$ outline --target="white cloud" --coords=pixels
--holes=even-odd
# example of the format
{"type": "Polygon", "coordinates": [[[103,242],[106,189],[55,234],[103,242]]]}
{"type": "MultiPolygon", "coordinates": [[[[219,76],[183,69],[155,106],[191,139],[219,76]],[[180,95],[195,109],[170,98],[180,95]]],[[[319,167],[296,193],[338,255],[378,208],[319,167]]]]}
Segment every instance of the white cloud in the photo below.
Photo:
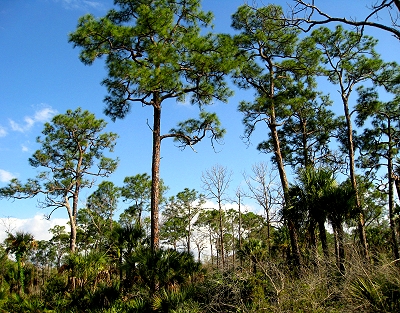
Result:
{"type": "Polygon", "coordinates": [[[34,121],[39,122],[46,122],[50,120],[50,119],[58,112],[50,107],[46,107],[41,110],[37,111],[34,116],[34,121]]]}
{"type": "Polygon", "coordinates": [[[66,219],[60,219],[62,218],[47,220],[41,215],[38,214],[34,217],[29,219],[7,218],[0,218],[0,242],[3,242],[7,235],[7,232],[16,233],[14,232],[20,231],[27,232],[33,235],[36,240],[49,240],[53,236],[49,233],[49,229],[54,227],[56,225],[66,226],[66,230],[68,231],[69,227],[67,224],[68,220],[66,219]]]}
{"type": "MultiPolygon", "coordinates": [[[[206,200],[202,207],[205,209],[212,209],[219,210],[218,203],[217,203],[210,200],[206,200]]],[[[250,212],[250,211],[258,214],[262,214],[262,212],[257,212],[260,211],[254,208],[254,207],[250,205],[246,205],[242,204],[241,207],[241,212],[244,213],[250,212]]],[[[238,211],[239,207],[237,203],[225,203],[222,205],[222,209],[225,211],[230,210],[228,209],[233,209],[237,211],[238,211]]]]}
{"type": "Polygon", "coordinates": [[[22,133],[27,131],[31,129],[36,123],[43,123],[51,119],[57,112],[56,110],[51,108],[52,107],[46,107],[39,110],[37,110],[33,116],[28,116],[24,117],[24,123],[20,124],[9,118],[9,122],[12,130],[15,131],[22,132],[22,133]]]}
{"type": "Polygon", "coordinates": [[[0,169],[0,181],[3,182],[9,182],[11,179],[16,177],[16,176],[9,172],[2,169],[0,169]]]}
{"type": "Polygon", "coordinates": [[[11,119],[9,119],[9,122],[12,130],[15,131],[24,132],[24,128],[22,127],[17,123],[11,119]]]}
{"type": "Polygon", "coordinates": [[[98,1],[82,0],[55,0],[55,2],[61,2],[65,9],[86,9],[90,8],[97,9],[103,9],[103,7],[104,7],[102,3],[98,1]]]}
{"type": "Polygon", "coordinates": [[[98,9],[97,8],[101,9],[99,8],[103,8],[103,6],[100,2],[94,1],[83,1],[86,5],[90,7],[98,9]]]}
{"type": "Polygon", "coordinates": [[[26,145],[22,144],[21,143],[21,148],[23,152],[28,152],[29,150],[29,149],[26,145]]]}
{"type": "Polygon", "coordinates": [[[5,128],[1,126],[0,127],[0,137],[5,137],[7,134],[7,132],[5,128]]]}

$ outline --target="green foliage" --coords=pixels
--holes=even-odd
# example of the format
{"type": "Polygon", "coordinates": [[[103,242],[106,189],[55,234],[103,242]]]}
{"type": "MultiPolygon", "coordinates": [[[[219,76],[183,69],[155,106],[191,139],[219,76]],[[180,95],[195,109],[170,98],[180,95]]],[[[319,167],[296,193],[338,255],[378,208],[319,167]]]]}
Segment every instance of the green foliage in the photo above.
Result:
{"type": "Polygon", "coordinates": [[[47,306],[52,308],[57,311],[62,309],[70,305],[70,300],[67,296],[68,294],[67,279],[67,275],[51,275],[42,288],[42,299],[46,302],[47,306]]]}
{"type": "Polygon", "coordinates": [[[175,196],[171,197],[167,203],[163,212],[163,222],[161,228],[161,238],[166,240],[168,244],[173,245],[176,250],[178,241],[183,241],[187,252],[190,253],[191,248],[191,239],[193,231],[192,227],[196,218],[201,211],[202,206],[205,202],[204,195],[198,193],[196,190],[186,188],[175,196]]]}
{"type": "Polygon", "coordinates": [[[188,291],[184,289],[175,290],[173,289],[168,291],[164,289],[162,291],[153,296],[151,300],[152,302],[151,306],[153,311],[156,312],[165,313],[174,312],[173,308],[176,308],[184,303],[186,299],[188,291]]]}
{"type": "Polygon", "coordinates": [[[86,289],[96,289],[96,280],[98,276],[99,272],[103,271],[108,269],[109,263],[108,259],[104,253],[95,251],[92,251],[85,255],[81,255],[77,253],[72,253],[67,256],[66,261],[67,268],[71,271],[71,275],[76,278],[77,282],[77,289],[85,290],[86,289]]]}
{"type": "Polygon", "coordinates": [[[364,307],[367,312],[398,312],[400,309],[400,282],[398,268],[390,264],[390,265],[378,272],[372,273],[363,277],[359,277],[351,283],[350,291],[353,297],[364,307]]]}
{"type": "Polygon", "coordinates": [[[31,250],[37,247],[37,243],[34,238],[32,234],[23,232],[16,232],[15,235],[11,233],[7,233],[9,234],[5,240],[6,250],[6,252],[9,252],[14,253],[17,259],[19,258],[21,259],[31,250]]]}
{"type": "Polygon", "coordinates": [[[191,277],[192,277],[201,271],[201,264],[194,261],[193,256],[186,252],[179,252],[171,249],[165,250],[161,249],[155,253],[148,250],[144,250],[136,256],[136,262],[137,272],[139,276],[144,283],[145,286],[150,287],[153,281],[156,281],[159,290],[175,286],[175,285],[180,286],[190,282],[191,277]]]}
{"type": "Polygon", "coordinates": [[[16,179],[12,180],[8,186],[0,189],[0,196],[17,199],[34,197],[39,194],[43,194],[45,198],[40,203],[44,207],[53,209],[48,216],[55,210],[61,207],[66,208],[71,226],[70,247],[71,251],[75,251],[76,237],[76,222],[78,207],[79,194],[82,189],[93,186],[93,177],[109,176],[116,168],[119,162],[103,155],[105,150],[113,151],[117,135],[113,133],[102,133],[107,124],[104,120],[95,118],[94,114],[79,108],[74,111],[68,109],[66,114],[55,115],[50,123],[46,123],[43,132],[44,138],[38,136],[37,141],[41,145],[41,149],[37,150],[28,161],[34,167],[40,167],[46,169],[37,175],[37,179],[29,179],[25,186],[16,179]]]}
{"type": "Polygon", "coordinates": [[[227,130],[221,128],[221,124],[216,114],[203,111],[201,111],[198,119],[189,119],[185,121],[177,124],[179,128],[175,129],[171,129],[170,132],[174,134],[174,140],[181,143],[181,147],[192,146],[200,141],[208,135],[211,140],[212,146],[214,141],[218,141],[222,139],[227,130]]]}
{"type": "Polygon", "coordinates": [[[12,294],[7,300],[7,301],[1,308],[5,312],[9,312],[22,313],[26,312],[31,313],[51,313],[56,312],[45,308],[43,299],[40,297],[35,297],[25,298],[20,296],[16,294],[12,294]]]}
{"type": "Polygon", "coordinates": [[[88,197],[86,208],[80,210],[77,218],[77,222],[79,226],[79,234],[81,238],[81,243],[80,248],[85,250],[94,249],[98,251],[106,251],[111,244],[113,230],[116,226],[116,222],[113,220],[115,211],[116,211],[120,194],[120,188],[116,186],[111,182],[103,181],[98,185],[98,189],[88,197]]]}
{"type": "Polygon", "coordinates": [[[209,104],[215,98],[225,101],[230,92],[222,77],[231,70],[233,61],[229,37],[207,33],[201,35],[201,27],[210,26],[212,16],[211,12],[202,12],[198,1],[187,1],[183,3],[161,0],[137,1],[116,1],[117,9],[110,10],[106,16],[98,19],[91,15],[87,15],[79,19],[77,30],[70,34],[69,40],[77,47],[81,47],[80,60],[86,64],[91,64],[98,58],[105,54],[109,77],[102,82],[110,91],[105,100],[108,106],[105,112],[113,118],[122,118],[130,111],[130,102],[138,101],[151,106],[151,99],[155,90],[160,100],[175,98],[179,101],[185,101],[185,96],[192,94],[191,103],[209,104]]]}
{"type": "MultiPolygon", "coordinates": [[[[241,68],[235,75],[234,80],[239,87],[244,89],[253,88],[256,92],[256,98],[253,103],[244,101],[239,105],[239,109],[244,115],[245,135],[251,135],[257,123],[263,121],[272,127],[276,122],[280,123],[292,113],[289,107],[291,102],[299,102],[299,99],[290,94],[296,86],[296,81],[301,82],[302,76],[313,70],[318,63],[319,52],[311,47],[305,48],[306,42],[300,44],[298,38],[299,30],[285,25],[282,8],[276,5],[270,5],[256,9],[246,5],[239,7],[233,18],[232,27],[241,32],[233,38],[243,54],[247,57],[241,68]],[[267,119],[259,119],[260,115],[267,119]]],[[[308,76],[302,84],[313,84],[312,79],[307,82],[308,76]]]]}
{"type": "MultiPolygon", "coordinates": [[[[121,196],[123,197],[123,201],[131,204],[120,216],[120,222],[124,224],[143,223],[143,213],[150,211],[151,195],[152,181],[151,177],[146,173],[138,174],[134,176],[128,176],[124,178],[124,184],[121,188],[121,196]]],[[[162,179],[160,179],[159,187],[160,203],[164,203],[165,201],[164,194],[167,192],[168,188],[162,179]]]]}
{"type": "Polygon", "coordinates": [[[151,248],[156,251],[159,247],[159,173],[161,140],[171,138],[181,142],[183,146],[196,144],[211,131],[211,139],[218,139],[223,135],[216,114],[201,112],[199,120],[190,119],[179,124],[177,129],[172,129],[169,134],[161,135],[161,111],[166,107],[164,103],[171,99],[184,103],[188,96],[191,104],[197,104],[201,110],[215,100],[224,101],[232,94],[225,78],[238,63],[234,57],[236,50],[230,36],[213,34],[201,29],[211,26],[212,14],[202,11],[198,0],[192,0],[180,2],[165,0],[147,0],[138,2],[134,0],[115,1],[116,8],[109,11],[104,17],[96,19],[93,15],[87,15],[80,18],[75,32],[69,35],[69,40],[76,47],[81,47],[80,60],[86,64],[90,64],[105,54],[108,77],[102,81],[108,90],[105,113],[113,119],[124,118],[131,109],[132,103],[137,103],[153,109],[153,124],[152,128],[153,138],[151,202],[151,248]]]}
{"type": "Polygon", "coordinates": [[[19,283],[18,290],[19,294],[23,294],[25,290],[24,285],[25,282],[23,260],[24,261],[27,253],[37,247],[37,243],[34,239],[33,235],[28,233],[20,232],[16,232],[15,235],[10,232],[5,240],[6,252],[10,252],[14,254],[17,262],[18,268],[18,279],[19,283]]]}

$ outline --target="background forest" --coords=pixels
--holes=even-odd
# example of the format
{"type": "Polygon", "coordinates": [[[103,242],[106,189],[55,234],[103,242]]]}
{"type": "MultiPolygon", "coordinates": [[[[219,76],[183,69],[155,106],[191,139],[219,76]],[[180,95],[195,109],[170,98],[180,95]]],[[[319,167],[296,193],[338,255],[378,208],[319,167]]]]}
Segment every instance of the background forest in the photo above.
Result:
{"type": "Polygon", "coordinates": [[[104,113],[116,123],[126,118],[134,107],[148,108],[153,113],[146,123],[152,135],[151,172],[128,176],[119,184],[110,180],[120,161],[113,153],[119,134],[107,130],[107,121],[82,108],[70,109],[47,122],[37,141],[38,148],[28,160],[36,175],[24,181],[14,177],[0,192],[2,199],[22,201],[35,198],[50,218],[55,211],[68,212],[68,226],[57,225],[50,229],[51,240],[37,240],[28,232],[10,230],[0,250],[0,312],[398,312],[400,308],[399,238],[400,234],[399,204],[400,190],[400,66],[393,60],[384,60],[376,51],[378,39],[367,35],[366,29],[375,28],[392,35],[396,41],[400,40],[400,1],[379,1],[369,5],[366,17],[357,20],[331,16],[313,4],[296,0],[286,8],[272,4],[243,4],[232,16],[230,34],[214,32],[212,28],[213,13],[203,11],[198,0],[114,0],[115,7],[99,18],[89,14],[82,16],[68,40],[79,52],[80,61],[86,65],[102,61],[108,74],[101,83],[107,90],[104,113]],[[250,143],[256,134],[262,136],[256,147],[265,158],[265,162],[242,161],[253,164],[250,172],[244,172],[241,186],[232,186],[232,170],[221,163],[202,170],[200,190],[187,187],[173,195],[168,192],[168,182],[160,178],[160,169],[169,165],[162,162],[161,148],[173,141],[178,148],[195,150],[198,143],[208,140],[216,152],[227,131],[216,113],[209,111],[214,101],[228,102],[235,88],[253,96],[242,99],[237,108],[243,119],[243,142],[250,143]],[[191,116],[166,132],[161,126],[165,116],[171,115],[171,102],[189,104],[198,109],[198,116],[191,116]],[[333,101],[327,91],[333,88],[340,96],[333,101]],[[248,202],[258,208],[249,211],[248,202]]]}

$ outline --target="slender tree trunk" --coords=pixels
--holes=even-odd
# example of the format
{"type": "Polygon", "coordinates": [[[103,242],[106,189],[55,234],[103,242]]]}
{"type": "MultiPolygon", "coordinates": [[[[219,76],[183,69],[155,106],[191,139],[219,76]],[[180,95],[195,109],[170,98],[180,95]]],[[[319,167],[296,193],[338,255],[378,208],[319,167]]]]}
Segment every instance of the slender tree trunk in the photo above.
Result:
{"type": "Polygon", "coordinates": [[[318,222],[319,234],[319,236],[325,259],[328,260],[329,256],[329,252],[328,247],[326,233],[325,224],[323,220],[322,220],[318,222]]]}
{"type": "Polygon", "coordinates": [[[64,197],[65,201],[65,205],[68,213],[70,224],[70,238],[69,242],[70,250],[71,253],[75,253],[76,249],[76,238],[77,234],[76,219],[76,213],[78,202],[78,198],[75,193],[74,196],[72,209],[68,201],[68,197],[65,195],[64,197]],[[76,206],[76,207],[73,206],[77,205],[76,206]]]}
{"type": "Polygon", "coordinates": [[[220,266],[219,263],[220,265],[220,258],[219,260],[220,254],[220,249],[219,240],[217,237],[215,246],[216,248],[216,254],[217,268],[221,267],[220,266]]]}
{"type": "Polygon", "coordinates": [[[236,262],[235,257],[236,257],[235,252],[235,246],[236,242],[235,241],[234,224],[234,220],[232,217],[232,226],[231,224],[232,230],[232,269],[236,268],[235,267],[235,260],[236,262]]]}
{"type": "Polygon", "coordinates": [[[222,269],[225,269],[225,257],[224,240],[223,236],[224,236],[223,231],[223,227],[222,208],[222,204],[220,199],[218,200],[219,210],[219,225],[220,249],[221,259],[222,269]]]}
{"type": "Polygon", "coordinates": [[[307,129],[306,131],[307,123],[302,119],[301,119],[302,137],[302,142],[303,148],[302,148],[304,163],[304,167],[307,168],[310,164],[308,163],[310,163],[308,155],[307,138],[307,129]]]}
{"type": "MultiPolygon", "coordinates": [[[[70,235],[70,251],[72,254],[76,252],[76,238],[77,234],[76,217],[76,213],[73,207],[72,213],[70,216],[70,230],[71,228],[70,235]]],[[[68,288],[72,290],[75,290],[76,282],[75,272],[75,268],[73,266],[69,275],[68,280],[68,288]]],[[[75,198],[74,201],[75,203],[75,198]]]]}
{"type": "Polygon", "coordinates": [[[301,266],[300,251],[298,241],[298,237],[297,230],[295,226],[295,224],[292,220],[288,220],[288,225],[292,254],[293,262],[294,266],[299,267],[301,266]]]}
{"type": "Polygon", "coordinates": [[[73,221],[73,217],[72,220],[72,222],[70,218],[70,222],[71,224],[70,227],[71,228],[70,235],[70,249],[71,253],[75,253],[76,249],[76,243],[77,229],[76,225],[73,221]]]}
{"type": "MultiPolygon", "coordinates": [[[[399,201],[400,199],[400,177],[392,173],[393,179],[396,189],[398,197],[399,201]]],[[[395,230],[395,233],[399,241],[400,234],[399,233],[400,221],[399,221],[397,226],[395,230]]]]}
{"type": "Polygon", "coordinates": [[[120,282],[119,286],[120,290],[122,288],[123,276],[123,261],[122,250],[121,248],[120,254],[118,259],[119,261],[119,276],[120,282]]]}
{"type": "MultiPolygon", "coordinates": [[[[279,141],[276,125],[274,109],[272,109],[270,129],[272,134],[274,149],[275,158],[277,165],[282,187],[284,192],[285,206],[290,206],[290,199],[288,193],[289,189],[289,185],[284,167],[283,160],[280,148],[280,139],[279,141]]],[[[291,247],[292,255],[295,266],[301,266],[300,255],[300,250],[299,248],[297,231],[294,223],[289,217],[288,221],[288,225],[291,247]]]]}
{"type": "MultiPolygon", "coordinates": [[[[284,167],[283,158],[281,153],[279,136],[278,135],[276,117],[274,102],[274,96],[275,86],[274,81],[275,77],[272,60],[268,59],[268,67],[270,71],[269,77],[270,81],[269,92],[269,97],[271,101],[270,116],[270,121],[268,125],[271,132],[274,150],[275,160],[277,164],[279,174],[282,187],[284,194],[285,206],[290,206],[290,199],[288,194],[289,190],[289,185],[284,167]]],[[[290,219],[288,219],[288,226],[292,252],[293,256],[294,266],[300,266],[301,264],[300,251],[298,241],[297,231],[294,222],[290,219]]]]}
{"type": "Polygon", "coordinates": [[[336,261],[337,266],[342,274],[344,275],[345,273],[345,258],[344,241],[344,237],[343,222],[335,218],[331,220],[334,236],[335,251],[336,261]]]}
{"type": "MultiPolygon", "coordinates": [[[[278,135],[276,124],[274,107],[271,110],[271,122],[269,126],[272,136],[273,141],[275,158],[277,165],[285,200],[285,206],[290,206],[290,199],[288,193],[289,189],[289,185],[286,174],[280,147],[280,141],[278,135]]],[[[290,219],[288,219],[288,226],[291,245],[292,255],[295,266],[301,266],[300,255],[300,251],[298,241],[297,228],[296,230],[295,223],[290,219]]]]}
{"type": "Polygon", "coordinates": [[[390,223],[392,247],[395,260],[400,258],[399,257],[398,238],[396,228],[396,223],[394,217],[394,192],[393,175],[392,177],[393,169],[393,165],[392,140],[390,130],[390,121],[388,121],[388,139],[389,143],[388,156],[388,166],[389,200],[389,219],[390,223]]]}
{"type": "Polygon", "coordinates": [[[332,226],[333,230],[334,240],[335,254],[336,262],[337,266],[338,266],[340,262],[339,257],[339,246],[338,231],[336,223],[332,222],[332,226]]]}
{"type": "MultiPolygon", "coordinates": [[[[152,162],[152,177],[150,214],[151,220],[151,231],[150,248],[152,256],[152,263],[151,265],[154,269],[155,265],[155,254],[159,247],[159,194],[160,190],[159,187],[160,177],[159,173],[160,161],[161,137],[161,104],[159,100],[159,96],[156,91],[153,95],[153,139],[152,162]]],[[[158,287],[158,283],[153,275],[150,281],[150,288],[152,292],[156,291],[158,287]]]]}
{"type": "Polygon", "coordinates": [[[191,238],[191,211],[189,207],[188,219],[188,223],[187,238],[187,252],[189,255],[191,248],[191,242],[190,244],[191,238]]]}
{"type": "Polygon", "coordinates": [[[356,201],[356,205],[359,212],[358,215],[358,229],[360,242],[362,250],[362,254],[367,261],[369,256],[365,230],[365,224],[364,215],[360,200],[356,178],[355,171],[355,164],[354,149],[353,134],[351,118],[348,105],[348,100],[346,95],[342,95],[343,105],[344,103],[344,109],[347,127],[347,132],[348,152],[350,163],[349,165],[350,169],[350,177],[353,190],[354,189],[356,201]]]}
{"type": "Polygon", "coordinates": [[[160,159],[161,137],[161,106],[157,101],[158,95],[156,93],[153,100],[156,103],[153,105],[154,109],[153,124],[153,141],[152,164],[152,177],[151,200],[151,251],[154,253],[159,247],[159,184],[160,177],[159,176],[160,159]]]}
{"type": "Polygon", "coordinates": [[[16,253],[16,258],[18,270],[18,293],[19,295],[23,295],[24,293],[24,275],[23,268],[21,262],[21,258],[22,258],[20,253],[16,253]]]}
{"type": "Polygon", "coordinates": [[[337,226],[338,247],[338,254],[339,264],[338,264],[340,272],[344,275],[345,273],[345,259],[344,240],[344,236],[343,223],[344,222],[340,221],[337,226]]]}
{"type": "MultiPolygon", "coordinates": [[[[239,244],[239,248],[241,251],[242,247],[242,234],[241,236],[242,229],[242,223],[241,206],[241,197],[239,193],[238,198],[238,207],[239,213],[238,211],[239,217],[239,228],[238,232],[239,244]]],[[[242,267],[243,263],[242,258],[239,258],[240,262],[240,266],[242,267]]]]}
{"type": "Polygon", "coordinates": [[[266,209],[267,226],[267,235],[268,253],[269,257],[271,257],[271,229],[270,216],[270,212],[268,207],[266,205],[267,211],[266,209]]]}
{"type": "Polygon", "coordinates": [[[309,242],[311,254],[311,264],[315,266],[317,266],[318,259],[317,244],[316,233],[315,235],[316,224],[317,224],[315,220],[313,219],[312,218],[309,224],[309,228],[308,230],[310,238],[310,242],[309,242]]]}
{"type": "Polygon", "coordinates": [[[210,244],[210,248],[211,260],[212,268],[214,265],[213,250],[212,238],[211,234],[211,230],[210,228],[209,240],[210,244]]]}

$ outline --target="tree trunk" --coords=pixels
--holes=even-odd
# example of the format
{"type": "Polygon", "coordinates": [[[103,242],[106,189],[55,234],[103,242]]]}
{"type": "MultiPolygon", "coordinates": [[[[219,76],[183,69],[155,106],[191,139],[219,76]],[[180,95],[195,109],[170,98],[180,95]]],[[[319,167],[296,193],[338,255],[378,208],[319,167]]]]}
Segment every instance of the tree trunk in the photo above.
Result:
{"type": "Polygon", "coordinates": [[[271,228],[270,217],[270,213],[269,209],[266,210],[267,226],[267,235],[268,253],[269,257],[271,257],[271,228]]]}
{"type": "Polygon", "coordinates": [[[354,142],[353,141],[352,127],[351,116],[349,111],[348,102],[347,96],[342,95],[342,100],[344,105],[344,109],[347,127],[347,132],[348,152],[350,163],[349,165],[350,169],[350,177],[353,190],[354,189],[356,200],[356,205],[359,212],[358,217],[358,228],[359,236],[361,247],[363,257],[368,261],[369,256],[365,230],[365,226],[364,215],[359,196],[355,172],[354,142]]]}
{"type": "Polygon", "coordinates": [[[307,138],[307,129],[306,131],[307,124],[302,118],[301,120],[302,138],[302,148],[304,163],[304,168],[307,168],[310,164],[308,163],[310,163],[308,155],[307,138]]]}
{"type": "Polygon", "coordinates": [[[210,244],[210,248],[211,262],[213,268],[214,265],[213,250],[212,238],[211,233],[211,228],[210,230],[209,239],[210,244]]]}
{"type": "Polygon", "coordinates": [[[292,220],[288,220],[288,225],[290,240],[292,253],[293,265],[297,267],[299,267],[301,266],[300,257],[300,251],[298,243],[298,237],[296,228],[294,223],[292,220]]]}
{"type": "Polygon", "coordinates": [[[154,252],[159,249],[159,186],[159,182],[160,178],[159,175],[160,159],[161,137],[161,106],[157,101],[158,95],[155,93],[153,101],[156,103],[152,106],[154,107],[153,126],[153,140],[152,163],[152,177],[151,200],[151,250],[154,254],[154,252]]]}
{"type": "Polygon", "coordinates": [[[331,220],[334,236],[335,254],[336,260],[336,264],[340,271],[344,276],[345,273],[345,258],[344,241],[344,237],[343,222],[340,221],[335,218],[331,220]]]}
{"type": "Polygon", "coordinates": [[[75,253],[76,249],[76,244],[77,228],[75,223],[73,219],[70,218],[70,238],[70,249],[71,253],[75,253]]]}
{"type": "MultiPolygon", "coordinates": [[[[78,177],[77,180],[75,184],[75,189],[73,193],[72,210],[71,209],[69,205],[68,198],[69,197],[65,196],[65,201],[70,221],[70,249],[71,253],[75,253],[76,252],[76,248],[77,226],[77,214],[78,210],[79,200],[80,182],[78,177]]],[[[79,172],[79,170],[76,171],[79,172]]]]}
{"type": "Polygon", "coordinates": [[[317,266],[318,260],[317,241],[315,232],[316,224],[317,224],[315,220],[313,219],[311,219],[308,229],[310,239],[309,240],[310,249],[311,253],[310,260],[311,258],[311,264],[315,266],[317,266]]]}
{"type": "Polygon", "coordinates": [[[191,239],[191,211],[189,208],[189,212],[188,217],[189,215],[188,222],[187,239],[187,252],[189,255],[191,248],[191,241],[190,243],[191,239]]]}
{"type": "Polygon", "coordinates": [[[339,221],[337,227],[338,249],[338,256],[339,264],[338,264],[340,272],[344,275],[345,273],[345,258],[344,241],[344,237],[343,222],[339,221]]]}
{"type": "Polygon", "coordinates": [[[231,224],[232,230],[232,269],[236,268],[235,267],[235,260],[236,262],[235,257],[236,257],[235,252],[235,239],[234,224],[234,220],[232,217],[232,226],[231,224]]]}
{"type": "Polygon", "coordinates": [[[222,269],[225,269],[225,257],[223,232],[223,228],[222,209],[222,204],[220,200],[218,200],[219,210],[219,225],[220,249],[221,259],[222,269]]]}
{"type": "Polygon", "coordinates": [[[23,295],[24,293],[24,273],[23,268],[21,263],[21,259],[22,257],[20,253],[16,253],[16,258],[18,270],[18,293],[19,295],[23,295]]]}
{"type": "MultiPolygon", "coordinates": [[[[271,100],[270,118],[270,122],[268,126],[271,132],[274,150],[275,159],[277,164],[279,174],[281,183],[283,189],[285,202],[285,206],[290,206],[290,201],[288,193],[289,191],[289,185],[284,167],[283,158],[281,153],[279,136],[278,135],[276,117],[274,102],[274,93],[275,89],[273,65],[271,60],[268,60],[270,72],[270,84],[269,97],[271,100]]],[[[288,219],[289,237],[290,235],[291,248],[293,256],[294,266],[301,266],[300,255],[300,251],[298,243],[297,230],[296,230],[294,222],[288,219]]]]}
{"type": "Polygon", "coordinates": [[[325,224],[322,220],[318,222],[319,234],[320,239],[325,259],[328,260],[329,256],[329,252],[328,247],[326,233],[325,224]]]}
{"type": "MultiPolygon", "coordinates": [[[[286,174],[284,166],[283,159],[280,148],[280,142],[276,125],[275,110],[272,106],[270,115],[271,117],[271,123],[269,124],[269,128],[271,132],[273,141],[275,159],[277,164],[279,174],[281,183],[283,189],[285,202],[285,206],[290,206],[290,199],[288,193],[289,189],[289,185],[286,174]]],[[[300,255],[300,251],[298,241],[297,231],[295,225],[295,224],[292,220],[288,219],[288,226],[291,245],[292,255],[293,260],[295,266],[301,266],[300,255]]]]}
{"type": "Polygon", "coordinates": [[[70,238],[69,243],[70,251],[71,253],[75,253],[76,249],[76,238],[77,234],[76,219],[76,212],[74,208],[75,203],[77,206],[77,198],[74,194],[73,207],[71,208],[66,195],[65,197],[65,202],[69,218],[70,224],[70,238]]]}
{"type": "Polygon", "coordinates": [[[332,226],[334,238],[335,255],[336,261],[337,266],[340,262],[339,257],[339,245],[338,234],[338,230],[336,224],[337,223],[332,222],[332,226]]]}
{"type": "MultiPolygon", "coordinates": [[[[242,224],[241,207],[241,197],[239,193],[238,198],[238,203],[239,225],[238,235],[239,243],[239,248],[241,251],[242,247],[242,234],[241,236],[242,228],[242,224]]],[[[243,265],[242,258],[239,258],[240,266],[241,268],[243,265]]]]}
{"type": "Polygon", "coordinates": [[[390,223],[392,247],[395,260],[399,259],[398,238],[397,236],[396,225],[394,214],[394,199],[393,176],[392,177],[393,170],[392,141],[390,130],[390,120],[388,126],[388,139],[389,143],[388,156],[388,166],[389,200],[389,219],[390,223]]]}

